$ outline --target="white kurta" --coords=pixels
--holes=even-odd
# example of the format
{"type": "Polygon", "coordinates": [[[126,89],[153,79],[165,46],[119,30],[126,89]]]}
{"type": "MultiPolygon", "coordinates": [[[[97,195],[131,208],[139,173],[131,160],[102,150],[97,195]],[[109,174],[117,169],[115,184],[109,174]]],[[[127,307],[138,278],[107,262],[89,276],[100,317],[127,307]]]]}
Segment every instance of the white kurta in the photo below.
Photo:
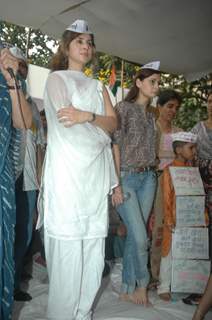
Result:
{"type": "Polygon", "coordinates": [[[66,70],[53,72],[49,77],[47,81],[44,99],[44,104],[47,118],[48,130],[47,150],[45,164],[43,179],[44,201],[44,227],[48,235],[60,239],[84,239],[104,237],[107,235],[108,219],[108,205],[107,196],[113,186],[117,185],[117,180],[115,172],[111,150],[111,139],[102,129],[87,122],[83,124],[78,124],[66,129],[57,119],[56,112],[61,108],[72,104],[76,108],[83,110],[94,112],[101,115],[105,114],[104,104],[102,92],[102,85],[99,81],[86,77],[82,72],[66,70]]]}

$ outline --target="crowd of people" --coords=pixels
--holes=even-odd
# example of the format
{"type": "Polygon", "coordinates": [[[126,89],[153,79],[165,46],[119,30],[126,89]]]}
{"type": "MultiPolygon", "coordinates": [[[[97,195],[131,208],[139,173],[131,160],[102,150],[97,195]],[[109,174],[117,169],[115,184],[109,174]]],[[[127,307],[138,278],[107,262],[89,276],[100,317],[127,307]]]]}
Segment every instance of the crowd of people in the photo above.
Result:
{"type": "MultiPolygon", "coordinates": [[[[0,53],[0,150],[0,285],[1,319],[8,320],[12,317],[13,300],[20,301],[28,301],[32,299],[29,293],[22,291],[21,284],[26,256],[30,254],[30,245],[35,227],[36,207],[39,189],[39,205],[37,225],[42,231],[37,235],[45,246],[45,258],[49,280],[49,290],[47,312],[48,319],[91,319],[93,302],[100,286],[105,263],[105,254],[109,221],[108,197],[119,218],[118,227],[109,229],[109,235],[114,234],[121,237],[121,249],[119,253],[122,258],[123,267],[121,292],[119,298],[123,301],[149,306],[148,288],[151,281],[157,283],[157,291],[160,298],[168,302],[171,298],[170,286],[172,261],[171,254],[172,231],[176,224],[175,209],[175,194],[169,171],[169,166],[198,166],[204,184],[206,195],[206,207],[209,218],[210,259],[211,258],[212,224],[212,91],[207,95],[207,108],[208,118],[195,125],[190,133],[174,126],[173,121],[180,107],[182,99],[179,93],[172,89],[160,89],[161,74],[159,61],[144,64],[136,75],[127,96],[113,108],[107,90],[100,81],[86,76],[83,71],[87,63],[95,57],[95,38],[86,21],[77,19],[63,33],[58,49],[51,62],[51,71],[47,80],[44,96],[44,105],[45,111],[40,114],[33,99],[28,95],[25,82],[28,70],[27,59],[19,48],[5,44],[0,53]],[[152,239],[150,246],[147,228],[148,220],[152,220],[152,239]],[[157,106],[153,107],[150,102],[157,96],[157,106]],[[45,133],[46,121],[49,134],[45,133]]],[[[202,320],[212,304],[211,276],[205,292],[192,320],[202,320]]]]}

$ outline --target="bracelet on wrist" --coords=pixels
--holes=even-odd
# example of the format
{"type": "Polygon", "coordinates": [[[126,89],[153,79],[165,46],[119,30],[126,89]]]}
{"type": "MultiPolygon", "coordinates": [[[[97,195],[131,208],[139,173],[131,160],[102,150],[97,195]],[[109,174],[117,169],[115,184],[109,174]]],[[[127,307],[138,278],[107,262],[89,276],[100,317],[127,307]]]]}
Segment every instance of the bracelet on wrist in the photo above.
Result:
{"type": "Polygon", "coordinates": [[[96,117],[96,114],[94,113],[92,113],[92,119],[87,122],[91,122],[90,123],[95,121],[96,117]]]}
{"type": "Polygon", "coordinates": [[[14,90],[19,89],[17,90],[21,89],[21,86],[20,85],[14,86],[7,85],[7,88],[10,90],[14,90]]]}

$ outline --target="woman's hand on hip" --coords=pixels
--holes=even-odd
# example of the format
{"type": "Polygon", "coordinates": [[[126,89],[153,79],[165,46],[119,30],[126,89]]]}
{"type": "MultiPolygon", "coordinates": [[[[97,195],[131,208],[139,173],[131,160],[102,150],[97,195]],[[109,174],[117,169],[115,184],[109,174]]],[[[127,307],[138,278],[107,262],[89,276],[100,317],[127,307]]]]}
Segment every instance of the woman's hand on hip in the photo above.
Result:
{"type": "Polygon", "coordinates": [[[76,108],[71,105],[72,106],[61,108],[57,113],[57,117],[60,123],[61,123],[66,127],[70,127],[76,124],[84,123],[91,120],[92,116],[92,113],[90,112],[80,110],[76,108]]]}

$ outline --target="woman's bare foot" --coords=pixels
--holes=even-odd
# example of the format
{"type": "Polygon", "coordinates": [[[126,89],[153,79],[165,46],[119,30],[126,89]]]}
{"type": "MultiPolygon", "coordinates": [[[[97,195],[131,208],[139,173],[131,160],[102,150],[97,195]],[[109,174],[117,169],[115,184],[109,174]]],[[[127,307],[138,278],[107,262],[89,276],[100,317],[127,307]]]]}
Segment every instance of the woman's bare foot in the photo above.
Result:
{"type": "Polygon", "coordinates": [[[134,302],[132,300],[132,294],[123,293],[119,295],[119,299],[122,301],[134,302]]]}
{"type": "Polygon", "coordinates": [[[164,301],[170,301],[171,299],[171,294],[168,292],[164,293],[159,294],[160,299],[164,301]]]}
{"type": "Polygon", "coordinates": [[[151,306],[151,304],[148,299],[147,290],[146,288],[137,288],[132,295],[132,302],[136,304],[143,304],[145,307],[150,306],[151,306]]]}

